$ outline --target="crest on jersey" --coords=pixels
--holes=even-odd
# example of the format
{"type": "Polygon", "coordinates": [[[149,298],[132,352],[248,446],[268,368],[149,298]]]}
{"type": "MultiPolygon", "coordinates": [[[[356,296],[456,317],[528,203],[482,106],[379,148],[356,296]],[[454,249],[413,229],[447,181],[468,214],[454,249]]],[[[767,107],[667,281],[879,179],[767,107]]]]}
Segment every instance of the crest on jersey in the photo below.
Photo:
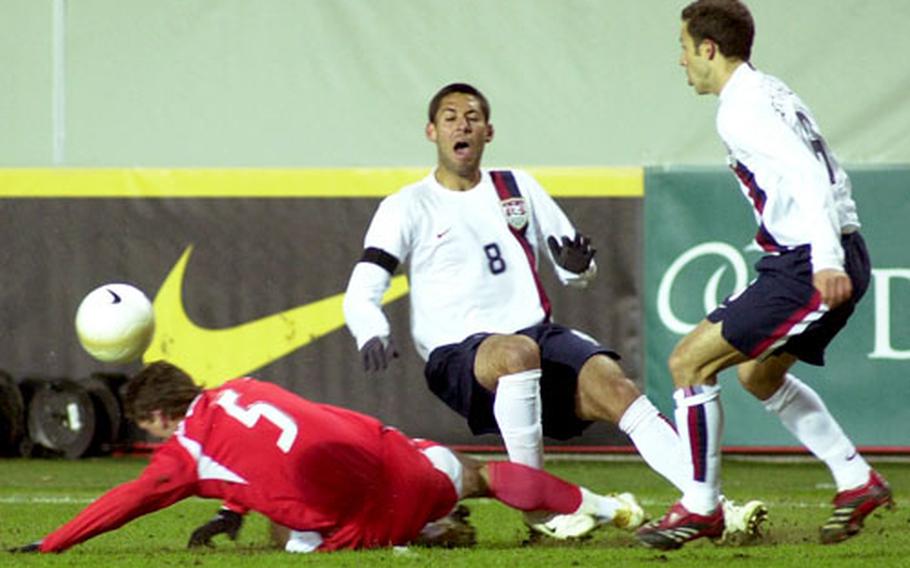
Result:
{"type": "Polygon", "coordinates": [[[501,201],[502,210],[506,220],[509,225],[513,230],[520,231],[524,230],[528,223],[528,210],[524,198],[520,197],[513,197],[501,201]]]}

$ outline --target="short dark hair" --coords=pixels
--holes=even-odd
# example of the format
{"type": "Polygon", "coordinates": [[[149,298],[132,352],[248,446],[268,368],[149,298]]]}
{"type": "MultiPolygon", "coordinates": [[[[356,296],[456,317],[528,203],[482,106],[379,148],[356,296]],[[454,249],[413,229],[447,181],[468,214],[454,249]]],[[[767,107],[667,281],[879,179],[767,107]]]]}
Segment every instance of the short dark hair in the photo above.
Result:
{"type": "Polygon", "coordinates": [[[178,418],[183,416],[194,399],[203,391],[185,371],[174,365],[163,361],[157,361],[146,366],[136,375],[128,381],[124,387],[124,409],[126,416],[135,422],[151,419],[153,411],[159,410],[169,418],[178,418]]]}
{"type": "Polygon", "coordinates": [[[754,20],[748,8],[738,0],[696,0],[682,10],[681,18],[687,23],[687,30],[697,47],[703,40],[708,39],[716,43],[721,53],[726,57],[737,58],[743,61],[749,61],[755,32],[754,20]]]}
{"type": "Polygon", "coordinates": [[[429,122],[433,123],[443,98],[452,93],[460,93],[473,96],[478,99],[486,121],[490,121],[491,111],[488,100],[478,89],[471,85],[466,83],[451,83],[440,89],[432,98],[429,104],[428,113],[429,122]]]}

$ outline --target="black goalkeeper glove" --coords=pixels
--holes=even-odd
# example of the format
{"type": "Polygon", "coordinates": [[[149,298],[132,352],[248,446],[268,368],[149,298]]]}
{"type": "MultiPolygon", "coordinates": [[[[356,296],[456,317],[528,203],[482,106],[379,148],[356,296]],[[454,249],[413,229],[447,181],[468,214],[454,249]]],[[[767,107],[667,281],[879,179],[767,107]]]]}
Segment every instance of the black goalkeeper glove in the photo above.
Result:
{"type": "Polygon", "coordinates": [[[596,251],[591,245],[590,239],[580,233],[576,233],[574,241],[565,236],[561,237],[561,243],[553,236],[549,236],[547,240],[550,250],[555,261],[559,266],[573,273],[580,274],[586,271],[589,267],[596,251]]]}
{"type": "Polygon", "coordinates": [[[384,371],[388,366],[391,360],[399,356],[394,344],[390,338],[385,344],[379,336],[372,338],[364,344],[360,351],[362,358],[365,371],[370,372],[384,371]]]}
{"type": "Polygon", "coordinates": [[[36,553],[40,552],[40,546],[42,541],[38,541],[22,546],[6,549],[10,553],[36,553]]]}
{"type": "Polygon", "coordinates": [[[238,533],[242,526],[243,522],[243,515],[225,508],[221,508],[218,512],[210,521],[194,530],[188,542],[188,548],[194,548],[202,546],[211,547],[215,547],[211,539],[218,534],[225,534],[232,540],[236,540],[238,533]]]}

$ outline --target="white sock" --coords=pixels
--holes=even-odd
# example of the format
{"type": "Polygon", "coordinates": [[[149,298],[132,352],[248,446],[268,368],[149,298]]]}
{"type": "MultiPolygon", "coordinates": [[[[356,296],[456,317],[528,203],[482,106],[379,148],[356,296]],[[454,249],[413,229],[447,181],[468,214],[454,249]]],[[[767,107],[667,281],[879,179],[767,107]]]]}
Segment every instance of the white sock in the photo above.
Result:
{"type": "Polygon", "coordinates": [[[703,515],[713,512],[719,504],[720,490],[720,451],[723,428],[723,410],[719,399],[720,385],[700,385],[693,387],[678,389],[673,394],[676,404],[675,419],[684,454],[688,456],[689,470],[692,474],[681,501],[684,507],[691,512],[703,515]]]}
{"type": "Polygon", "coordinates": [[[503,376],[499,378],[495,396],[493,409],[510,461],[522,464],[539,469],[543,467],[543,453],[540,388],[539,382],[542,372],[539,368],[503,376]]]}
{"type": "Polygon", "coordinates": [[[621,502],[610,496],[599,495],[590,491],[583,487],[579,486],[582,497],[582,501],[579,507],[574,514],[588,514],[596,517],[603,522],[610,522],[615,516],[616,511],[624,506],[621,502]]]}
{"type": "Polygon", "coordinates": [[[781,387],[763,403],[767,411],[777,414],[783,424],[802,444],[827,465],[834,478],[838,491],[859,487],[867,482],[871,468],[842,430],[817,393],[810,387],[791,374],[787,374],[781,387]]]}
{"type": "Polygon", "coordinates": [[[681,491],[685,490],[691,478],[688,458],[684,452],[678,435],[669,421],[658,410],[646,396],[642,395],[631,404],[619,420],[618,427],[629,436],[641,456],[652,469],[664,477],[681,491]]]}

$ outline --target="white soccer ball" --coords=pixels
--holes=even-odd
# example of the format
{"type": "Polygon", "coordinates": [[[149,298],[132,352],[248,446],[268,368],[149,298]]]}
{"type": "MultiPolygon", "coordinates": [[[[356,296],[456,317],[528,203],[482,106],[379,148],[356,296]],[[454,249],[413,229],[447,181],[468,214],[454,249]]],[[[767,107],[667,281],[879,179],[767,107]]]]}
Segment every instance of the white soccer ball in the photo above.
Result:
{"type": "Polygon", "coordinates": [[[121,283],[111,283],[99,287],[89,293],[81,302],[76,313],[75,324],[78,339],[83,348],[93,357],[103,362],[120,364],[131,362],[142,355],[151,342],[154,331],[154,312],[150,301],[142,291],[132,285],[121,283]]]}

